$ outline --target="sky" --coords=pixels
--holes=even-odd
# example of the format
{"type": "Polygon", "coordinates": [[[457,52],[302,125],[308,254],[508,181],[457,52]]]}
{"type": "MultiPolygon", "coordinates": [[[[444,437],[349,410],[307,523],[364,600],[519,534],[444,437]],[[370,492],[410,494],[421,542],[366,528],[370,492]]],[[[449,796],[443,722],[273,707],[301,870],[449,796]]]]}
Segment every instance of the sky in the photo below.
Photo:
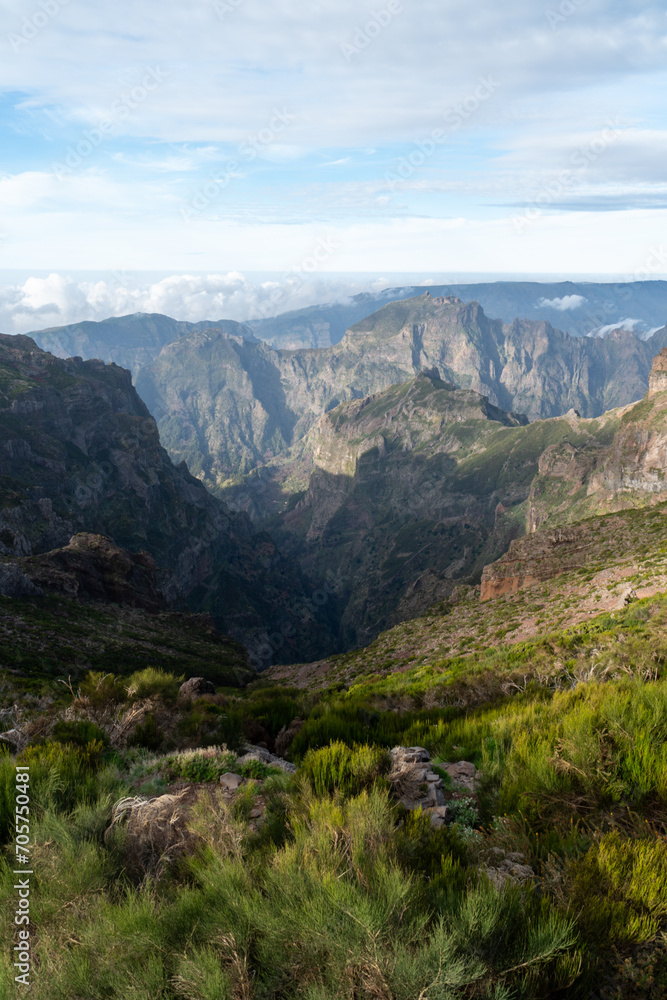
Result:
{"type": "Polygon", "coordinates": [[[154,284],[178,318],[194,318],[193,298],[223,308],[238,288],[263,288],[248,275],[271,271],[271,280],[289,284],[314,291],[337,275],[414,273],[431,280],[462,273],[651,276],[667,245],[667,10],[659,4],[598,0],[379,0],[369,4],[339,0],[134,0],[0,0],[0,270],[0,323],[7,332],[113,313],[155,299],[154,284]],[[141,287],[135,271],[162,275],[141,287]]]}

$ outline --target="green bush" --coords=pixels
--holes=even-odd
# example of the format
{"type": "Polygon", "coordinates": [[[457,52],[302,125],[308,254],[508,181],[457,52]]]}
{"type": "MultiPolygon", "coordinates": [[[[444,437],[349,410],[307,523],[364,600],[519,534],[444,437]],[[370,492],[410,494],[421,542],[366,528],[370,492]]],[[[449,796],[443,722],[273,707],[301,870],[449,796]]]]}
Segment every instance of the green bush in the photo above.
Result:
{"type": "Polygon", "coordinates": [[[128,696],[137,700],[149,698],[160,698],[167,703],[174,703],[177,697],[180,685],[184,678],[177,678],[172,674],[151,666],[132,674],[127,681],[127,690],[128,696]]]}
{"type": "Polygon", "coordinates": [[[136,727],[128,741],[129,746],[143,747],[149,750],[157,750],[163,742],[164,738],[164,734],[153,715],[149,713],[145,717],[144,721],[138,725],[136,727]]]}
{"type": "Polygon", "coordinates": [[[280,769],[266,764],[259,760],[250,760],[241,765],[238,769],[238,773],[248,779],[263,780],[270,776],[282,773],[280,769]]]}
{"type": "Polygon", "coordinates": [[[654,937],[667,916],[667,844],[661,839],[623,839],[617,830],[605,835],[580,859],[572,863],[569,870],[570,886],[569,907],[571,912],[578,915],[583,934],[599,943],[629,944],[645,941],[654,937]]]}
{"type": "Polygon", "coordinates": [[[229,752],[203,751],[204,752],[186,753],[170,758],[166,766],[165,772],[168,780],[173,781],[179,778],[194,782],[215,782],[226,772],[235,770],[236,760],[234,754],[229,752]]]}
{"type": "Polygon", "coordinates": [[[464,827],[473,828],[479,823],[479,813],[473,798],[467,797],[466,798],[454,799],[447,803],[448,814],[452,817],[452,821],[464,827]]]}
{"type": "Polygon", "coordinates": [[[356,795],[364,789],[370,788],[377,780],[389,771],[391,762],[389,753],[383,748],[361,744],[350,747],[341,742],[335,742],[321,749],[308,751],[301,765],[301,771],[309,781],[317,795],[330,795],[337,789],[345,796],[356,795]]]}
{"type": "Polygon", "coordinates": [[[95,800],[98,790],[97,775],[102,762],[103,744],[97,741],[81,746],[48,741],[29,747],[16,757],[16,763],[29,765],[30,771],[30,796],[31,816],[34,809],[41,811],[47,808],[63,811],[71,810],[78,803],[95,800]]]}
{"type": "Polygon", "coordinates": [[[59,721],[53,728],[50,738],[56,742],[83,747],[91,743],[99,742],[108,748],[109,740],[107,732],[89,720],[79,720],[75,721],[59,721]]]}
{"type": "Polygon", "coordinates": [[[127,688],[127,681],[110,673],[106,674],[96,671],[89,671],[79,687],[82,696],[86,698],[92,707],[98,709],[103,709],[117,705],[126,701],[128,697],[127,688]]]}

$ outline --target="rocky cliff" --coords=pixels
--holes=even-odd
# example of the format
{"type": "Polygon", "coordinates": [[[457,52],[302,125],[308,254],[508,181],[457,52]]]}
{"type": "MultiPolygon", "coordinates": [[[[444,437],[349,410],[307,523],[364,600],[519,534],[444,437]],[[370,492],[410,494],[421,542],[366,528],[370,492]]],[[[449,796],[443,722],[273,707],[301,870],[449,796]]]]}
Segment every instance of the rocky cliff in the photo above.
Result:
{"type": "Polygon", "coordinates": [[[185,459],[193,472],[211,486],[222,488],[256,466],[281,464],[292,448],[298,448],[322,414],[344,402],[362,398],[414,377],[421,369],[436,366],[444,379],[487,396],[492,404],[510,412],[524,412],[532,419],[560,415],[573,408],[584,416],[594,416],[642,397],[646,389],[651,357],[662,344],[660,333],[646,344],[626,330],[617,330],[604,339],[573,338],[543,322],[516,320],[509,325],[488,318],[478,303],[464,303],[452,296],[431,297],[428,293],[415,298],[391,302],[347,331],[339,344],[324,350],[277,351],[214,331],[192,333],[169,345],[138,375],[137,388],[156,417],[164,442],[175,460],[185,459]]]}
{"type": "Polygon", "coordinates": [[[628,543],[621,521],[592,518],[595,514],[659,505],[667,501],[667,350],[663,349],[654,359],[649,377],[649,390],[640,402],[608,414],[601,421],[586,421],[573,417],[573,429],[590,434],[586,440],[554,442],[540,457],[537,477],[532,484],[528,504],[528,536],[512,543],[503,559],[484,569],[481,587],[482,600],[511,593],[591,562],[591,550],[596,546],[596,533],[604,529],[608,544],[601,557],[608,558],[613,555],[610,537],[622,550],[628,543]]]}
{"type": "Polygon", "coordinates": [[[286,512],[268,523],[281,548],[298,559],[306,575],[340,581],[333,601],[341,649],[365,644],[390,625],[422,614],[429,606],[451,594],[458,584],[478,582],[484,564],[505,551],[511,539],[525,532],[528,497],[545,447],[571,439],[579,441],[568,419],[541,421],[529,425],[525,417],[505,412],[474,391],[458,389],[430,369],[414,379],[363,399],[343,404],[322,417],[305,439],[315,464],[305,494],[286,512]]]}
{"type": "MultiPolygon", "coordinates": [[[[219,626],[251,646],[260,645],[285,622],[287,601],[311,593],[297,565],[282,556],[267,533],[256,533],[246,515],[233,513],[189,473],[185,465],[174,466],[161,444],[155,422],[131,385],[130,373],[112,364],[76,359],[62,360],[40,350],[29,337],[0,337],[0,557],[36,556],[67,545],[78,531],[107,536],[132,554],[143,550],[172,574],[171,586],[193,609],[211,611],[219,626]]],[[[314,609],[304,608],[302,615],[291,619],[282,642],[283,655],[298,658],[297,650],[326,646],[328,632],[314,609]]]]}

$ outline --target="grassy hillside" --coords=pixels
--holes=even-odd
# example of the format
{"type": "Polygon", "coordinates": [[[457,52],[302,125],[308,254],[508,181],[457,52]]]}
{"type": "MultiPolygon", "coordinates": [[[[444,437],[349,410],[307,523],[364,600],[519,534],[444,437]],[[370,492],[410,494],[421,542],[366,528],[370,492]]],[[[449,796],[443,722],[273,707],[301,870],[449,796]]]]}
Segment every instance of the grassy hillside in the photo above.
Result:
{"type": "MultiPolygon", "coordinates": [[[[315,694],[257,684],[250,690],[180,706],[168,675],[147,671],[125,684],[91,677],[67,707],[34,710],[34,742],[18,758],[31,766],[34,966],[32,994],[40,1000],[123,998],[352,998],[588,998],[658,999],[667,988],[667,851],[663,842],[667,826],[667,602],[663,595],[511,648],[451,658],[315,694]],[[150,701],[156,726],[170,726],[172,748],[197,729],[195,747],[219,738],[234,718],[243,727],[262,727],[270,745],[285,725],[300,717],[288,754],[300,765],[294,776],[256,767],[233,797],[219,792],[218,773],[243,766],[216,747],[190,755],[153,741],[154,729],[144,727],[129,746],[104,749],[111,711],[123,716],[139,696],[150,701]],[[473,792],[445,791],[454,821],[437,830],[419,811],[408,813],[397,801],[382,754],[362,746],[390,747],[395,744],[426,746],[439,768],[464,759],[482,772],[473,792]],[[180,840],[163,850],[156,826],[112,824],[112,803],[150,790],[182,795],[180,840]],[[500,860],[521,877],[499,880],[500,860]]],[[[14,778],[13,759],[0,756],[1,825],[6,832],[14,778]]],[[[11,926],[4,922],[1,996],[12,997],[11,926]]],[[[14,878],[6,850],[0,867],[2,906],[12,907],[14,878]]]]}

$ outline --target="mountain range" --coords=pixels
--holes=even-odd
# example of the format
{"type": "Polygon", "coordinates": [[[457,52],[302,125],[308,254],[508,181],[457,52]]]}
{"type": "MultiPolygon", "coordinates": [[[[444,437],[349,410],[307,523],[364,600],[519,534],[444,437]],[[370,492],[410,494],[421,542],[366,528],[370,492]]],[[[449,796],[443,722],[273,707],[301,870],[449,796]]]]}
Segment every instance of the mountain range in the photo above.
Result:
{"type": "MultiPolygon", "coordinates": [[[[625,409],[646,393],[652,358],[667,341],[665,327],[644,341],[628,330],[617,329],[604,338],[575,338],[543,321],[489,319],[479,303],[426,293],[389,302],[351,327],[336,346],[313,350],[275,350],[239,323],[183,324],[157,317],[107,320],[108,351],[134,351],[140,365],[133,389],[129,373],[104,361],[60,360],[39,350],[29,338],[4,338],[6,451],[13,461],[4,496],[2,551],[14,559],[64,549],[77,532],[100,533],[131,553],[145,549],[155,561],[166,598],[212,614],[218,626],[252,649],[256,664],[303,660],[368,644],[383,630],[420,615],[460,587],[477,585],[484,569],[526,533],[646,500],[618,456],[642,451],[638,442],[621,445],[629,429],[625,409]]],[[[100,332],[83,323],[78,347],[90,351],[100,332]]],[[[637,481],[651,477],[646,466],[637,481]]]]}
{"type": "Polygon", "coordinates": [[[157,358],[141,370],[135,384],[157,421],[163,441],[174,460],[185,460],[192,472],[212,488],[222,488],[240,474],[290,458],[323,413],[350,399],[361,398],[414,377],[421,369],[435,366],[444,379],[487,396],[492,404],[508,411],[525,413],[531,419],[560,415],[572,408],[589,417],[640,398],[645,391],[652,357],[667,341],[667,331],[664,327],[645,342],[629,331],[619,330],[602,339],[574,338],[544,322],[516,320],[510,325],[488,318],[479,303],[464,303],[452,296],[434,297],[427,292],[417,297],[389,303],[349,329],[338,345],[320,350],[281,351],[212,331],[197,331],[165,346],[157,358]]]}
{"type": "MultiPolygon", "coordinates": [[[[429,284],[428,289],[434,297],[453,295],[465,301],[477,300],[489,316],[510,324],[518,317],[546,322],[574,336],[596,336],[621,327],[633,330],[644,340],[656,329],[662,327],[667,319],[667,280],[623,282],[562,281],[558,282],[511,281],[441,284],[429,284]]],[[[388,288],[379,293],[363,293],[346,302],[313,306],[264,319],[247,321],[257,336],[277,348],[289,349],[326,347],[338,343],[348,328],[388,302],[423,294],[423,286],[388,288]]]]}

